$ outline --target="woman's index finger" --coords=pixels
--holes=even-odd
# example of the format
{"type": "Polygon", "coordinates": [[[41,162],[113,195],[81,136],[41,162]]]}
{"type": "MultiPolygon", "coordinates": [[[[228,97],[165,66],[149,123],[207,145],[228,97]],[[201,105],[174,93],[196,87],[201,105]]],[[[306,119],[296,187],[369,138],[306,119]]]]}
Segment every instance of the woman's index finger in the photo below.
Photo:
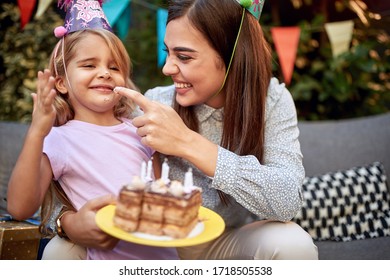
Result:
{"type": "Polygon", "coordinates": [[[132,100],[137,105],[145,112],[146,112],[148,107],[151,102],[150,100],[145,97],[145,96],[138,92],[137,91],[122,87],[115,87],[113,91],[132,100]]]}

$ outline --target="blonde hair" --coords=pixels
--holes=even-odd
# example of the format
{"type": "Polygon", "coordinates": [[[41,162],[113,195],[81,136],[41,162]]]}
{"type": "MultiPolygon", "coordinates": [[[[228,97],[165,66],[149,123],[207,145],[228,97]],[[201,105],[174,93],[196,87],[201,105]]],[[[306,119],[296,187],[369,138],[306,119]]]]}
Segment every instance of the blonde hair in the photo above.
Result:
{"type": "MultiPolygon", "coordinates": [[[[112,52],[113,57],[119,68],[126,78],[126,82],[125,86],[132,89],[138,90],[137,88],[130,78],[131,74],[132,66],[130,58],[125,47],[119,38],[113,33],[103,29],[85,29],[67,35],[58,42],[51,56],[49,64],[49,68],[52,74],[56,77],[66,77],[66,63],[73,59],[77,51],[77,45],[88,36],[92,34],[100,36],[106,43],[109,48],[112,52]]],[[[54,101],[54,105],[57,111],[55,126],[60,126],[64,124],[68,121],[74,119],[74,110],[72,105],[69,101],[67,94],[61,94],[57,89],[57,94],[54,101]]],[[[129,117],[133,111],[135,107],[134,103],[126,97],[122,97],[114,109],[114,114],[116,118],[125,117],[129,117]]]]}
{"type": "MultiPolygon", "coordinates": [[[[49,64],[49,68],[54,77],[66,77],[66,63],[73,59],[77,50],[77,45],[85,38],[91,34],[97,35],[103,38],[112,53],[115,62],[120,70],[126,78],[125,86],[132,89],[139,90],[132,81],[130,77],[132,68],[131,61],[126,49],[121,41],[115,34],[103,29],[86,29],[84,30],[75,32],[67,35],[58,42],[51,55],[49,64]]],[[[52,230],[51,226],[53,215],[57,214],[54,209],[60,207],[70,210],[76,211],[74,207],[64,192],[58,181],[52,180],[51,184],[45,195],[41,208],[41,218],[40,231],[44,236],[51,237],[55,234],[52,230]]],[[[60,126],[74,118],[74,109],[70,102],[67,94],[61,94],[56,88],[57,93],[54,102],[57,113],[54,125],[60,126]]],[[[134,102],[123,96],[114,108],[114,114],[116,118],[125,117],[129,117],[135,108],[134,102]]]]}

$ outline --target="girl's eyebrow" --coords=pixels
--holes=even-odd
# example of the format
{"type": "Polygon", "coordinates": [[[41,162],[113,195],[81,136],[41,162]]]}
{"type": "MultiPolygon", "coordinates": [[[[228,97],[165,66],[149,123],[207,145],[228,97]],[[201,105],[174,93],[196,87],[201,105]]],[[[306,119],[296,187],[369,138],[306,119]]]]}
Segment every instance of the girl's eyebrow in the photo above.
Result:
{"type": "Polygon", "coordinates": [[[79,63],[83,63],[93,61],[97,59],[92,57],[90,58],[81,59],[75,62],[79,63]]]}

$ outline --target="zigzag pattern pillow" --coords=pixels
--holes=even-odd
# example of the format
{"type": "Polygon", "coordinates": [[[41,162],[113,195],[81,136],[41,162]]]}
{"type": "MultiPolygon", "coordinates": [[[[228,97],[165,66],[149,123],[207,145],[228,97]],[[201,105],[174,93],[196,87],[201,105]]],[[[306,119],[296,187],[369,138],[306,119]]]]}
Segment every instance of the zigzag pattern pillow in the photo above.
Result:
{"type": "Polygon", "coordinates": [[[293,220],[299,224],[317,241],[323,240],[346,241],[385,236],[390,236],[390,215],[389,196],[384,169],[382,164],[377,161],[367,166],[357,167],[348,170],[329,173],[320,176],[306,177],[302,187],[304,199],[303,208],[293,220]]]}

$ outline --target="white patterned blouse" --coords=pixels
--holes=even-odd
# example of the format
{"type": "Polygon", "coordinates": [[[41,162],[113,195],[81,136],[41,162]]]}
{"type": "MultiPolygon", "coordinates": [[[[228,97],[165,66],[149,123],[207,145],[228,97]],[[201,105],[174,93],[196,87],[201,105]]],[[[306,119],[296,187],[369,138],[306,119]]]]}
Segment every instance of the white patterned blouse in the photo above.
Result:
{"type": "MultiPolygon", "coordinates": [[[[177,179],[183,181],[185,172],[192,166],[194,179],[194,184],[203,189],[203,206],[211,209],[222,215],[227,227],[238,227],[256,220],[265,219],[287,221],[293,218],[300,209],[302,204],[302,197],[301,188],[305,174],[302,162],[302,156],[298,139],[299,134],[296,110],[293,99],[289,91],[276,78],[272,78],[269,86],[266,106],[264,164],[260,164],[257,158],[252,155],[240,156],[219,146],[218,151],[217,167],[213,178],[206,176],[190,163],[180,158],[168,156],[170,169],[169,176],[171,180],[177,179]],[[217,191],[218,189],[229,195],[230,204],[226,206],[220,201],[217,191]]],[[[203,104],[196,106],[196,113],[199,120],[200,134],[214,143],[219,144],[221,140],[223,116],[223,108],[215,109],[203,104]]],[[[174,94],[174,86],[150,88],[144,95],[150,99],[167,105],[171,105],[174,94]]]]}

